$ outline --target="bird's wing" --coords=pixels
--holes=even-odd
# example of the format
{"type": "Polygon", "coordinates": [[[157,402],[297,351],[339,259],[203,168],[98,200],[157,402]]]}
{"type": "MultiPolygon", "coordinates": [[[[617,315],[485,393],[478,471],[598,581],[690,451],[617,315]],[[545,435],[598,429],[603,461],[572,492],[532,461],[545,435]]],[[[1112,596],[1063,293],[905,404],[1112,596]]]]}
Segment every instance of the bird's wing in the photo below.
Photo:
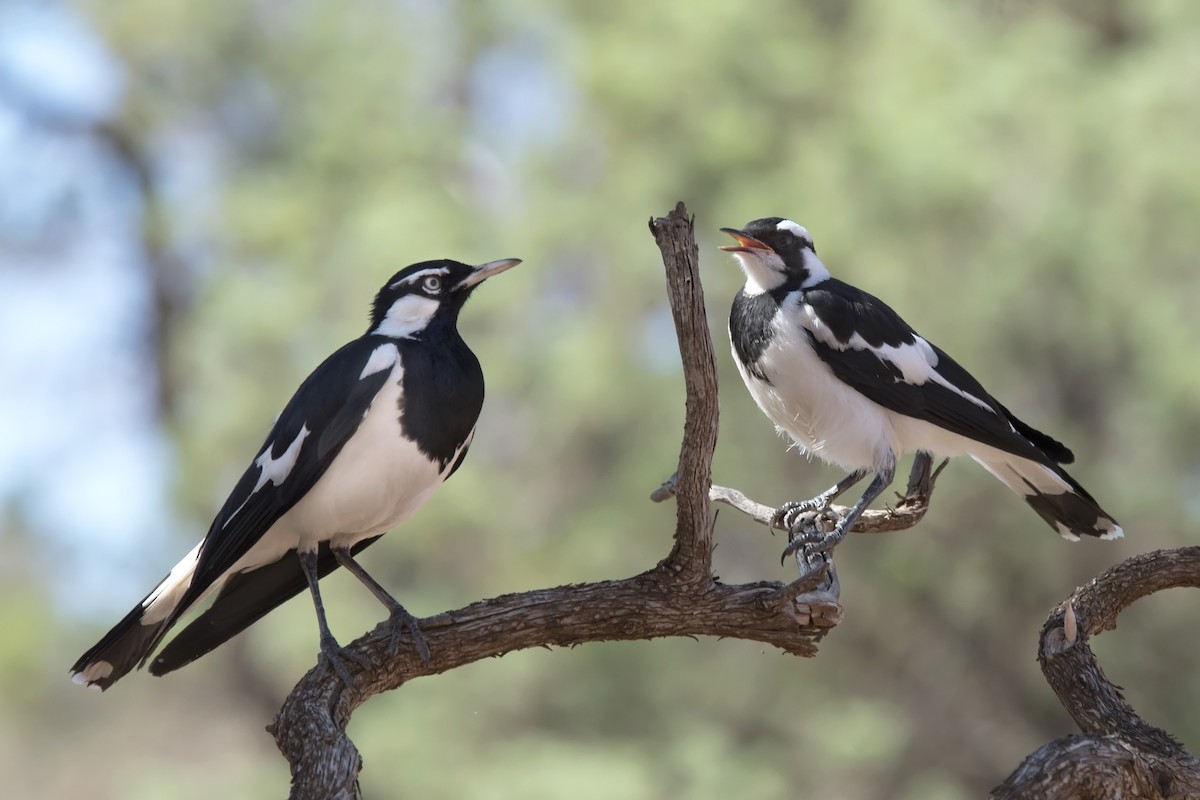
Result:
{"type": "Polygon", "coordinates": [[[829,280],[799,297],[799,318],[817,354],[839,379],[886,409],[931,423],[959,435],[1033,461],[1062,461],[1070,459],[1070,451],[1058,442],[1020,422],[984,390],[978,381],[942,350],[923,339],[891,308],[873,296],[835,280],[829,280]]]}
{"type": "Polygon", "coordinates": [[[242,476],[214,520],[202,544],[191,584],[172,616],[178,617],[227,571],[286,513],[314,486],[361,423],[375,396],[385,383],[399,355],[395,344],[380,338],[368,337],[350,342],[325,360],[301,385],[278,418],[253,462],[242,476]]]}

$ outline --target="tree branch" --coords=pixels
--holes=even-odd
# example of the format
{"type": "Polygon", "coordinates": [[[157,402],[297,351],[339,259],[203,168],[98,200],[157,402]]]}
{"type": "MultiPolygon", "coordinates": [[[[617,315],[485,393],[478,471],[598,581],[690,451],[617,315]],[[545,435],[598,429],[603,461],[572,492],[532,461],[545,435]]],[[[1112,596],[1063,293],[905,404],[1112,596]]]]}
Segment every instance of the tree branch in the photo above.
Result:
{"type": "Polygon", "coordinates": [[[712,461],[718,435],[718,390],[715,358],[706,316],[703,291],[699,275],[698,249],[694,237],[694,220],[680,201],[668,216],[650,220],[649,227],[661,252],[666,271],[667,287],[683,365],[686,397],[686,415],[677,475],[683,476],[676,487],[677,519],[674,548],[667,561],[683,581],[711,580],[711,561],[712,543],[709,500],[712,461]]]}
{"type": "MultiPolygon", "coordinates": [[[[864,511],[850,531],[854,533],[882,533],[908,529],[919,523],[928,510],[936,480],[949,461],[944,459],[935,470],[932,466],[932,457],[927,453],[919,452],[914,460],[905,494],[897,494],[898,502],[896,507],[864,511]]],[[[709,488],[709,499],[728,505],[773,530],[786,530],[776,520],[776,509],[748,498],[740,490],[714,485],[709,488]]],[[[660,502],[675,496],[677,489],[677,473],[673,475],[651,494],[651,501],[660,502]]],[[[847,506],[831,505],[827,510],[838,516],[843,516],[850,510],[847,506]]]]}
{"type": "Polygon", "coordinates": [[[1134,601],[1167,588],[1182,587],[1200,588],[1200,546],[1158,551],[1127,559],[1077,590],[1049,616],[1040,636],[1038,659],[1046,679],[1084,735],[1070,736],[1048,743],[1031,755],[992,793],[992,798],[1054,800],[1073,798],[1183,798],[1200,796],[1200,762],[1168,733],[1144,721],[1124,699],[1120,689],[1108,681],[1087,642],[1090,637],[1115,628],[1118,615],[1134,601]]]}
{"type": "Polygon", "coordinates": [[[711,462],[717,435],[717,391],[715,361],[704,308],[692,220],[681,202],[668,216],[650,221],[650,227],[663,254],[669,298],[679,338],[686,393],[686,417],[677,475],[678,513],[673,549],[657,566],[628,579],[537,590],[485,600],[420,622],[433,659],[427,667],[411,648],[391,653],[391,628],[385,623],[347,646],[355,687],[347,687],[322,665],[314,668],[295,686],[269,729],[291,767],[293,799],[355,798],[361,758],[344,731],[354,710],[375,694],[402,686],[407,681],[520,649],[608,640],[633,640],[672,636],[715,636],[756,640],[798,656],[814,656],[817,642],[840,620],[840,609],[828,590],[814,592],[827,578],[823,570],[786,585],[774,581],[725,586],[711,573],[712,517],[709,509],[711,462]]]}

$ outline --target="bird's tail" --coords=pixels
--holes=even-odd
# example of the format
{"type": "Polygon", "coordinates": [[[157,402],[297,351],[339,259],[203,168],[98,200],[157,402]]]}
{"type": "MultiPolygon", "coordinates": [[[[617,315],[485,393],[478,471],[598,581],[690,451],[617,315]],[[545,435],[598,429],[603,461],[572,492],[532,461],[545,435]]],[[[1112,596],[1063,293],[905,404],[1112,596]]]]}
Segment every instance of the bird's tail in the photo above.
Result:
{"type": "Polygon", "coordinates": [[[972,455],[976,461],[1025,500],[1046,522],[1066,539],[1076,541],[1083,535],[1115,540],[1123,536],[1123,528],[1064,470],[1055,464],[1038,462],[1006,454],[984,457],[972,455]]]}
{"type": "MultiPolygon", "coordinates": [[[[152,675],[161,676],[188,664],[219,646],[289,599],[309,588],[296,551],[290,550],[276,562],[245,572],[233,575],[223,582],[210,607],[192,621],[163,648],[150,664],[149,671],[152,675]]],[[[326,542],[318,546],[318,577],[324,577],[339,566],[326,542]]],[[[355,555],[380,537],[376,536],[359,542],[350,549],[355,555]]]]}
{"type": "Polygon", "coordinates": [[[95,645],[80,657],[71,669],[74,682],[106,689],[127,673],[144,663],[180,615],[177,608],[192,579],[199,549],[199,544],[157,586],[95,645]]]}

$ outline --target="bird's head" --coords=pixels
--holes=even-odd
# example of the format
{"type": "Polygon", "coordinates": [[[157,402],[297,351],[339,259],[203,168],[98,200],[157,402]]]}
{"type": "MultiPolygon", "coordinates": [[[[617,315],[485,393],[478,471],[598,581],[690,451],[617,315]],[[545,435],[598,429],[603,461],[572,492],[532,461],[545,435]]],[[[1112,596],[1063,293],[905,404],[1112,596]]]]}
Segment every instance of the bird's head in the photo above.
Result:
{"type": "Polygon", "coordinates": [[[400,270],[377,293],[372,309],[370,333],[397,338],[410,338],[420,333],[436,320],[441,320],[453,326],[462,307],[475,288],[486,279],[521,263],[521,259],[503,259],[474,266],[446,259],[417,263],[400,270]]]}
{"type": "Polygon", "coordinates": [[[723,246],[719,249],[733,253],[739,262],[747,278],[745,290],[750,295],[783,287],[794,288],[808,288],[830,277],[828,271],[816,255],[812,239],[807,230],[792,220],[776,217],[753,220],[741,229],[724,227],[719,230],[735,238],[736,244],[723,246]]]}

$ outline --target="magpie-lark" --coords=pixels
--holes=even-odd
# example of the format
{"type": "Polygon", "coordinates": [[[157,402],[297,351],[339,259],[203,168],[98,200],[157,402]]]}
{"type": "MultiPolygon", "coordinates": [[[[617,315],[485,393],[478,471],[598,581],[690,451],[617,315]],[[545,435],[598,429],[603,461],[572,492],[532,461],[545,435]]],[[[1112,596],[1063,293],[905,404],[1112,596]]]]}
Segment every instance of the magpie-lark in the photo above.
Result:
{"type": "Polygon", "coordinates": [[[917,334],[896,312],[876,297],[832,277],[816,254],[809,231],[791,220],[775,217],[752,220],[742,229],[722,228],[737,244],[721,247],[739,260],[747,281],[732,303],[729,326],[733,355],[741,376],[761,410],[804,451],[851,471],[847,477],[813,499],[785,504],[776,519],[790,529],[803,511],[819,511],[868,475],[874,476],[866,491],[830,533],[795,540],[784,554],[801,550],[806,558],[828,551],[847,534],[863,511],[893,480],[897,460],[905,451],[922,451],[947,457],[967,454],[1020,496],[1063,537],[1076,541],[1081,534],[1110,539],[1122,537],[1122,529],[1060,465],[1073,462],[1073,454],[1064,445],[1019,420],[946,353],[917,334]]]}
{"type": "Polygon", "coordinates": [[[162,675],[201,657],[307,587],[311,591],[320,631],[321,657],[348,683],[352,683],[340,649],[327,624],[317,580],[341,565],[356,576],[389,609],[395,646],[402,629],[409,631],[424,661],[429,652],[414,618],[353,560],[354,555],[415,513],[463,462],[484,400],[484,379],[479,362],[457,331],[457,319],[466,300],[481,282],[520,263],[514,258],[472,266],[448,260],[420,262],[398,272],[377,292],[368,331],[330,355],[301,385],[277,419],[258,453],[216,516],[205,538],[123,619],[72,666],[73,680],[105,689],[134,668],[144,664],[172,626],[209,594],[216,594],[213,603],[166,646],[150,665],[151,674],[162,675]]]}

